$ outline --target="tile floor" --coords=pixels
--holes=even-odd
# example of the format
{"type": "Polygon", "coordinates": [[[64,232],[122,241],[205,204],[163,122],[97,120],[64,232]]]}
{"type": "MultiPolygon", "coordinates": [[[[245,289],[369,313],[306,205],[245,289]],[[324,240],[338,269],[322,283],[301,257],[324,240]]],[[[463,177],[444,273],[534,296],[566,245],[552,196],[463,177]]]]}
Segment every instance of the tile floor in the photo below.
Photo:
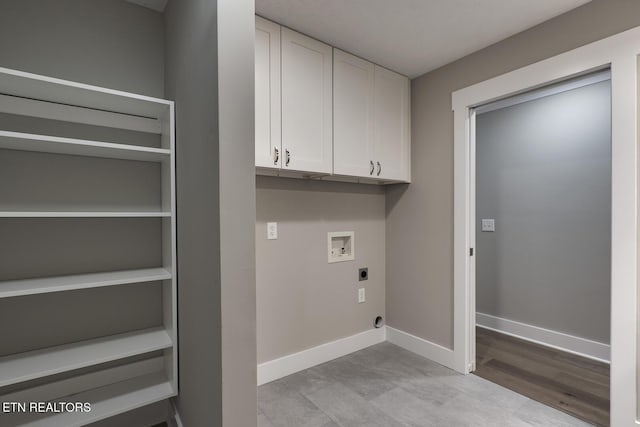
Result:
{"type": "Polygon", "coordinates": [[[383,343],[264,385],[258,388],[258,427],[427,427],[431,426],[454,427],[494,427],[503,426],[526,427],[565,427],[590,425],[474,375],[464,376],[389,343],[383,343]]]}

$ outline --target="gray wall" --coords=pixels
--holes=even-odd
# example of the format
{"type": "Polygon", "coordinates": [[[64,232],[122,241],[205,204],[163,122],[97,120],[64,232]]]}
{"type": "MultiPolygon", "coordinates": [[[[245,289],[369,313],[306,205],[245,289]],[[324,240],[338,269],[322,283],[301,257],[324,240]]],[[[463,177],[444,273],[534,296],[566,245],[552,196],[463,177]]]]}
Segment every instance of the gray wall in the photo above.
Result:
{"type": "Polygon", "coordinates": [[[610,341],[611,198],[611,81],[606,81],[505,108],[476,115],[476,311],[604,343],[610,341]],[[496,219],[496,232],[482,232],[481,218],[496,219]]]}
{"type": "MultiPolygon", "coordinates": [[[[52,1],[30,0],[1,0],[0,5],[0,66],[9,68],[158,97],[164,97],[164,22],[161,14],[118,0],[62,0],[52,1]]],[[[123,315],[114,316],[120,295],[117,290],[85,291],[72,292],[64,298],[54,294],[38,296],[34,300],[16,299],[11,305],[7,299],[0,313],[1,324],[16,322],[16,315],[24,317],[19,335],[11,336],[15,331],[3,331],[4,351],[18,350],[89,337],[93,334],[110,334],[160,323],[159,287],[133,287],[125,292],[131,297],[123,315]],[[44,318],[60,327],[57,334],[42,334],[44,318]],[[76,319],[95,315],[97,324],[88,328],[76,319]],[[33,313],[33,303],[42,305],[41,316],[25,316],[26,312],[33,313]],[[30,340],[24,340],[24,329],[34,331],[30,340]],[[50,310],[46,307],[59,307],[64,304],[64,310],[50,310]],[[92,305],[101,309],[88,312],[92,305]]],[[[130,251],[122,252],[122,236],[115,233],[124,224],[100,219],[104,224],[86,233],[79,232],[79,227],[90,220],[74,221],[75,227],[65,221],[53,225],[44,223],[52,220],[6,223],[15,239],[23,244],[23,253],[34,259],[33,248],[38,246],[49,262],[27,266],[24,261],[12,262],[9,257],[21,256],[15,247],[2,258],[4,262],[0,269],[6,274],[48,274],[57,269],[66,273],[79,268],[93,271],[97,268],[108,270],[117,265],[135,265],[139,262],[157,265],[160,255],[147,250],[160,235],[157,221],[141,223],[129,220],[126,238],[131,242],[130,251]],[[42,226],[47,230],[52,241],[66,240],[65,251],[33,243],[42,241],[36,230],[42,226]],[[86,238],[101,240],[99,257],[87,249],[86,238]]],[[[96,168],[77,164],[74,159],[61,156],[45,159],[48,154],[38,154],[29,160],[32,168],[40,162],[58,161],[65,169],[87,173],[91,184],[72,183],[59,168],[35,170],[30,183],[18,170],[12,171],[22,155],[16,153],[10,156],[3,153],[2,160],[17,162],[1,169],[3,174],[19,180],[25,195],[38,188],[34,184],[37,179],[54,182],[60,191],[50,192],[48,202],[63,202],[68,205],[101,203],[88,190],[87,186],[102,185],[108,170],[100,159],[90,160],[96,168]]],[[[165,401],[96,424],[102,426],[136,425],[147,426],[165,419],[169,409],[165,401]]],[[[2,128],[20,130],[25,126],[32,131],[73,137],[67,126],[44,121],[23,123],[5,116],[2,120],[2,128]]],[[[97,131],[87,128],[80,131],[84,136],[109,140],[134,137],[139,141],[139,135],[128,135],[115,131],[97,131]]],[[[14,189],[3,191],[3,203],[13,200],[21,205],[36,208],[35,199],[22,198],[14,189]]],[[[146,183],[126,195],[133,197],[156,176],[156,172],[149,170],[142,175],[146,183]]],[[[126,162],[120,162],[125,180],[137,172],[126,162]]],[[[115,183],[111,174],[111,184],[113,189],[122,195],[122,187],[115,183]]],[[[150,146],[155,141],[145,139],[150,146]]]]}
{"type": "Polygon", "coordinates": [[[389,189],[387,199],[387,316],[389,325],[449,348],[453,347],[453,115],[451,109],[451,92],[473,84],[640,25],[640,3],[636,0],[594,0],[586,5],[427,74],[412,81],[412,184],[389,189]]]}
{"type": "Polygon", "coordinates": [[[257,177],[256,267],[257,277],[258,363],[264,362],[357,333],[372,329],[375,316],[385,314],[385,189],[377,186],[312,181],[271,177],[257,177]],[[355,260],[329,264],[327,258],[327,233],[333,231],[355,231],[355,260]],[[267,240],[267,222],[278,222],[278,240],[267,240]],[[369,281],[358,282],[359,267],[369,267],[369,281]],[[357,304],[357,290],[360,286],[366,288],[366,303],[357,304]]]}
{"type": "Polygon", "coordinates": [[[224,427],[243,426],[255,426],[257,422],[256,369],[256,288],[255,239],[254,226],[256,219],[255,190],[254,95],[254,51],[255,35],[254,0],[218,0],[218,84],[220,211],[222,354],[222,406],[224,427]]]}
{"type": "Polygon", "coordinates": [[[166,96],[176,101],[176,125],[178,268],[179,394],[176,401],[184,426],[222,426],[221,296],[220,291],[220,237],[218,105],[217,16],[217,1],[180,1],[170,1],[165,11],[166,29],[166,96]]]}
{"type": "Polygon", "coordinates": [[[119,0],[59,0],[53,1],[31,0],[3,0],[0,4],[0,66],[70,80],[159,97],[164,95],[164,34],[162,14],[119,0]]]}
{"type": "Polygon", "coordinates": [[[179,332],[180,394],[176,402],[184,425],[188,427],[251,426],[256,424],[255,263],[254,251],[255,197],[253,146],[253,26],[253,0],[181,0],[170,2],[165,13],[167,37],[166,95],[176,101],[177,135],[179,332]]]}

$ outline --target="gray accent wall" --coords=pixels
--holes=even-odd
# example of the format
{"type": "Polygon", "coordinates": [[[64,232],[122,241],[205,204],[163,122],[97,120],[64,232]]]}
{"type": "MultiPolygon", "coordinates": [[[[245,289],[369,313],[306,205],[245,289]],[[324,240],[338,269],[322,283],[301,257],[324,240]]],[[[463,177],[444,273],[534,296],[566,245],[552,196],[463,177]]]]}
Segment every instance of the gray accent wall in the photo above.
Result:
{"type": "Polygon", "coordinates": [[[256,238],[258,362],[262,363],[342,338],[372,329],[376,315],[385,316],[385,188],[373,185],[350,184],[257,176],[256,180],[257,204],[256,238]],[[355,231],[355,260],[328,264],[328,247],[327,232],[355,231]],[[278,240],[267,240],[267,222],[278,222],[278,240]],[[366,289],[366,302],[358,305],[356,292],[361,286],[366,289]],[[369,277],[367,281],[358,282],[359,267],[368,267],[369,277]]]}
{"type": "Polygon", "coordinates": [[[221,300],[220,289],[220,241],[219,162],[217,26],[217,1],[180,1],[170,1],[165,11],[166,31],[166,95],[176,102],[176,159],[178,288],[179,394],[175,401],[184,426],[222,426],[221,300]]]}
{"type": "Polygon", "coordinates": [[[0,4],[0,66],[75,81],[162,98],[164,94],[164,31],[162,15],[157,12],[119,0],[57,0],[53,1],[31,0],[3,0],[0,4]]]}
{"type": "Polygon", "coordinates": [[[476,308],[478,312],[608,344],[610,340],[611,262],[611,81],[598,83],[477,115],[476,120],[476,308]],[[495,232],[481,231],[482,218],[495,219],[495,232]]]}
{"type": "Polygon", "coordinates": [[[585,5],[427,74],[412,81],[412,184],[392,187],[387,192],[386,251],[387,267],[386,295],[388,325],[449,348],[453,347],[453,122],[451,92],[640,25],[640,3],[636,0],[594,0],[585,5]]]}
{"type": "Polygon", "coordinates": [[[181,0],[169,2],[165,14],[167,36],[166,71],[167,96],[176,101],[178,277],[180,393],[176,401],[183,424],[188,427],[255,426],[257,421],[256,382],[255,246],[254,242],[255,210],[253,100],[254,5],[252,0],[181,0]]]}

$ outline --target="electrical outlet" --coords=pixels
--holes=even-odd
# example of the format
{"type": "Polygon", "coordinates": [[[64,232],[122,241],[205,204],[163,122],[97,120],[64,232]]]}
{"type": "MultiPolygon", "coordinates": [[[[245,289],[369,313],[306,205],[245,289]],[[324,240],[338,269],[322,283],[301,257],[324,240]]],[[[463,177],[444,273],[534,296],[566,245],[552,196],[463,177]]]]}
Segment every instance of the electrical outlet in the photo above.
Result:
{"type": "Polygon", "coordinates": [[[277,222],[268,222],[267,225],[267,239],[269,240],[273,240],[278,239],[278,233],[277,222]]]}
{"type": "Polygon", "coordinates": [[[359,288],[358,291],[358,303],[364,303],[366,299],[365,296],[365,288],[359,288]]]}

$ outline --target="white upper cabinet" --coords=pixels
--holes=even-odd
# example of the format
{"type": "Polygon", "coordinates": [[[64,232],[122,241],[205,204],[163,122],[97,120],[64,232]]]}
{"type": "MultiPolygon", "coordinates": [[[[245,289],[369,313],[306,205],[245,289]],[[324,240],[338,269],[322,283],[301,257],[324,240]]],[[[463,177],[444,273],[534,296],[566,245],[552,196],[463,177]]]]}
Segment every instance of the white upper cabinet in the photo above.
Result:
{"type": "Polygon", "coordinates": [[[358,182],[378,182],[383,183],[410,182],[410,84],[408,78],[257,16],[255,22],[255,162],[257,173],[270,175],[323,177],[334,174],[339,181],[345,177],[356,177],[358,182]]]}
{"type": "Polygon", "coordinates": [[[283,27],[281,33],[282,145],[282,169],[328,174],[332,173],[333,154],[332,91],[332,48],[328,45],[283,27]]]}
{"type": "Polygon", "coordinates": [[[354,176],[362,178],[371,178],[382,181],[410,182],[410,95],[408,78],[336,49],[334,49],[334,173],[338,175],[354,176]]]}
{"type": "Polygon", "coordinates": [[[255,21],[255,162],[256,166],[267,168],[281,168],[281,97],[280,48],[280,26],[264,19],[256,16],[255,21]]]}
{"type": "Polygon", "coordinates": [[[404,76],[375,65],[374,82],[375,91],[374,100],[375,107],[374,118],[374,145],[373,154],[375,165],[374,175],[379,178],[396,181],[410,182],[411,177],[410,164],[410,83],[408,78],[404,76]]]}
{"type": "Polygon", "coordinates": [[[374,64],[334,48],[334,174],[363,177],[372,177],[375,171],[374,145],[374,64]]]}

